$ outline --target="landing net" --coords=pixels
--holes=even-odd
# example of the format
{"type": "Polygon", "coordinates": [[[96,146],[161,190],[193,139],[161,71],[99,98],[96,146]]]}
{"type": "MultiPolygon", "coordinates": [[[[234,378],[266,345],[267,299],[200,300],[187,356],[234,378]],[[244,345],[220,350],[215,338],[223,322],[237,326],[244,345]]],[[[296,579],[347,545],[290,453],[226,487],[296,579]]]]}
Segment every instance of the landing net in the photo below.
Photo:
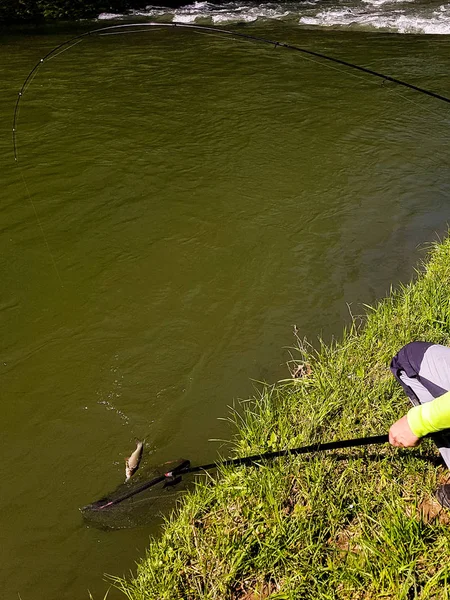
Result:
{"type": "Polygon", "coordinates": [[[175,506],[177,499],[181,497],[189,485],[191,488],[195,475],[185,476],[177,475],[176,470],[190,465],[185,459],[179,459],[159,466],[141,470],[128,482],[121,484],[113,491],[96,501],[81,508],[81,512],[86,525],[106,530],[129,528],[150,525],[163,514],[167,514],[175,506]],[[173,476],[167,475],[173,472],[173,476]]]}

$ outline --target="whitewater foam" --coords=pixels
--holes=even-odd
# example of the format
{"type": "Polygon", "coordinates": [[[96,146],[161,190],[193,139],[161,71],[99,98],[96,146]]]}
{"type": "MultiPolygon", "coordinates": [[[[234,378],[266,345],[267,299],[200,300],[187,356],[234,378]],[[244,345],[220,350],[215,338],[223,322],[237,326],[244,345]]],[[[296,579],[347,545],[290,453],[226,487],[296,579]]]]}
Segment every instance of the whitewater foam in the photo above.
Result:
{"type": "MultiPolygon", "coordinates": [[[[276,3],[238,2],[231,2],[216,4],[206,1],[198,1],[176,9],[166,7],[150,5],[144,10],[130,12],[128,16],[145,17],[154,20],[162,19],[185,24],[206,23],[218,24],[235,23],[252,23],[256,21],[275,20],[288,20],[308,28],[340,28],[364,30],[383,30],[406,34],[437,34],[446,35],[450,34],[450,3],[443,4],[435,0],[361,0],[336,0],[332,3],[328,0],[306,0],[304,1],[276,3]]],[[[98,18],[102,20],[122,19],[126,16],[112,13],[102,13],[98,18]]]]}
{"type": "Polygon", "coordinates": [[[110,13],[102,13],[97,17],[99,21],[100,20],[115,20],[124,18],[124,15],[122,14],[110,13]]]}
{"type": "Polygon", "coordinates": [[[318,12],[315,16],[300,17],[299,24],[322,27],[339,27],[365,29],[378,29],[406,34],[437,34],[446,35],[450,34],[450,14],[447,7],[443,6],[427,15],[409,13],[397,10],[388,12],[377,11],[367,12],[353,8],[348,8],[341,10],[332,9],[318,12]]]}

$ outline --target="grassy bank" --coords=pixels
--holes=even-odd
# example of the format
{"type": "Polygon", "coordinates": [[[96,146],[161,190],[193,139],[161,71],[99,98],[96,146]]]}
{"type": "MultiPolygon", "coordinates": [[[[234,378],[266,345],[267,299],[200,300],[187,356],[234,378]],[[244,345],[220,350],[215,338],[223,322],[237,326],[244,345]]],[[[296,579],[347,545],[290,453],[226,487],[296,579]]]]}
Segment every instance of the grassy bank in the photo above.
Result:
{"type": "MultiPolygon", "coordinates": [[[[152,542],[134,580],[116,582],[130,599],[275,599],[442,599],[450,596],[450,529],[446,512],[438,512],[431,493],[447,473],[439,464],[432,442],[427,440],[417,449],[400,450],[385,446],[290,459],[282,459],[258,468],[223,468],[218,481],[208,480],[197,486],[167,523],[160,541],[152,542]]],[[[408,409],[408,401],[388,370],[390,359],[402,345],[417,339],[450,344],[450,239],[432,248],[428,262],[411,285],[392,293],[369,312],[363,323],[345,330],[342,340],[314,351],[302,348],[301,361],[311,366],[303,377],[269,388],[256,400],[247,404],[245,416],[238,420],[237,456],[309,443],[382,433],[408,409]]]]}

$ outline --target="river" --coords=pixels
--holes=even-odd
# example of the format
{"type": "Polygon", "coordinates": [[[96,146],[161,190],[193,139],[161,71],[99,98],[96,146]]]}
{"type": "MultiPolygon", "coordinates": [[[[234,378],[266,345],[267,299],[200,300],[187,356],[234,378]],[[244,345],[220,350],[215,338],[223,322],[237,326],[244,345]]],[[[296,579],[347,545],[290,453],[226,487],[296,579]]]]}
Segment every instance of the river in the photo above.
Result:
{"type": "MultiPolygon", "coordinates": [[[[293,325],[313,343],[339,334],[349,318],[388,293],[390,285],[408,281],[427,244],[446,232],[450,189],[448,166],[450,110],[443,102],[357,72],[282,48],[190,30],[152,28],[148,31],[108,36],[93,35],[41,65],[21,99],[17,130],[17,164],[14,160],[11,134],[16,95],[29,71],[48,51],[78,31],[108,25],[107,14],[98,23],[10,31],[1,35],[0,79],[2,84],[0,110],[2,182],[0,223],[1,445],[3,459],[0,464],[1,598],[46,599],[102,598],[108,586],[103,574],[125,575],[144,553],[149,534],[158,534],[159,520],[149,527],[108,532],[86,527],[78,509],[124,481],[124,458],[133,450],[135,438],[146,438],[146,464],[184,456],[195,462],[214,460],[234,434],[226,420],[230,405],[251,396],[258,381],[273,382],[288,375],[287,362],[294,344],[293,325]]],[[[368,67],[440,93],[450,95],[450,38],[444,36],[377,31],[373,26],[298,22],[333,9],[329,2],[294,18],[236,18],[230,7],[220,26],[301,46],[368,67]]],[[[183,22],[216,22],[204,5],[178,11],[183,22]]],[[[143,18],[169,19],[166,11],[143,18]]],[[[365,11],[382,10],[375,0],[365,11]]]]}

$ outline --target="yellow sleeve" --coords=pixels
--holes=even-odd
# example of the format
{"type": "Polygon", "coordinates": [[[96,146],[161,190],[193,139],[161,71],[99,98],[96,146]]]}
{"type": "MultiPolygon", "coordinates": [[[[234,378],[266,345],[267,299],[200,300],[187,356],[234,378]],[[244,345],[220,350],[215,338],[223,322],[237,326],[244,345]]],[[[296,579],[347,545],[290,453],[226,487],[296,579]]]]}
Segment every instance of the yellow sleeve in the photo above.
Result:
{"type": "Polygon", "coordinates": [[[425,403],[411,408],[407,414],[407,421],[412,431],[416,436],[421,437],[427,434],[445,429],[450,428],[450,392],[447,392],[430,402],[425,403]]]}

